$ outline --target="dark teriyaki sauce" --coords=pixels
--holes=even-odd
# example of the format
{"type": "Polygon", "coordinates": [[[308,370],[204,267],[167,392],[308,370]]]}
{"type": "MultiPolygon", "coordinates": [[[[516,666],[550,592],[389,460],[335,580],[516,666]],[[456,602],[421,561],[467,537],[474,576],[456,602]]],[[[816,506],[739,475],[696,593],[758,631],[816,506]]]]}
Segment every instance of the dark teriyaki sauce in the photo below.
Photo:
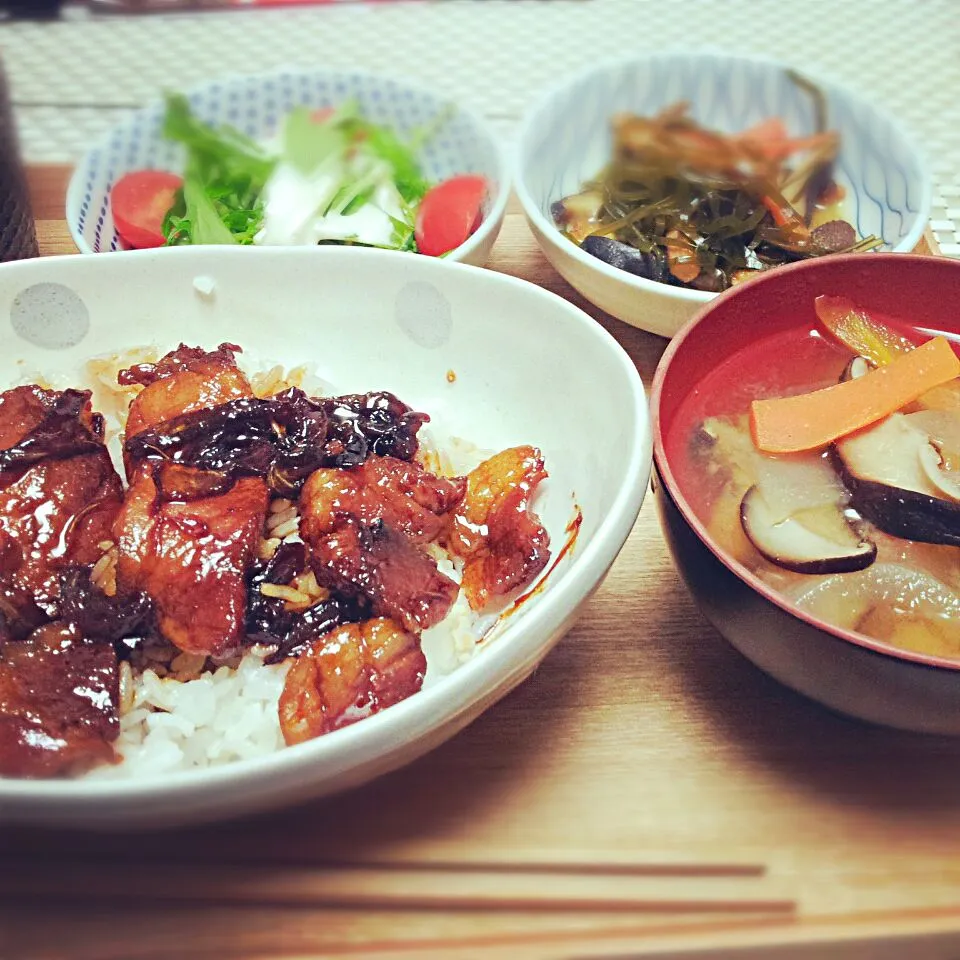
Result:
{"type": "Polygon", "coordinates": [[[289,657],[296,657],[311,643],[325,633],[345,623],[366,620],[373,614],[364,599],[331,596],[302,611],[288,611],[284,599],[264,595],[260,588],[264,583],[287,584],[309,569],[309,550],[303,542],[287,542],[281,544],[271,559],[257,562],[252,567],[248,582],[248,601],[245,627],[248,643],[258,643],[274,646],[275,650],[265,659],[265,663],[277,663],[289,657]]]}
{"type": "Polygon", "coordinates": [[[352,467],[363,463],[369,455],[389,456],[408,461],[418,452],[417,433],[428,416],[414,411],[391,393],[381,392],[326,398],[309,398],[302,390],[292,388],[269,399],[241,398],[216,407],[184,414],[126,440],[124,456],[131,463],[153,460],[205,472],[203,477],[191,478],[168,471],[159,478],[163,499],[190,499],[224,491],[240,476],[261,476],[273,492],[286,496],[296,493],[309,474],[320,467],[352,467]]]}

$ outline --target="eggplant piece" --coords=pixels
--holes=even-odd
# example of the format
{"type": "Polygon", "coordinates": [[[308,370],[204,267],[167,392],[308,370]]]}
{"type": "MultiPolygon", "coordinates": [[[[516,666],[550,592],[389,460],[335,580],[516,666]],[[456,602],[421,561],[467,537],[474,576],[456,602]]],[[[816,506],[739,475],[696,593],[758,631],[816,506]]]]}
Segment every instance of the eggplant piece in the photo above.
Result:
{"type": "Polygon", "coordinates": [[[836,464],[856,510],[880,529],[894,536],[919,542],[960,546],[960,503],[951,492],[956,481],[939,466],[940,455],[926,432],[918,429],[902,414],[894,414],[876,426],[839,441],[833,449],[836,464]],[[937,484],[930,476],[932,469],[943,473],[943,481],[937,484]],[[936,467],[931,463],[934,456],[937,461],[936,467]]]}
{"type": "Polygon", "coordinates": [[[876,560],[877,548],[872,541],[862,538],[837,505],[837,521],[834,537],[813,529],[794,516],[778,519],[765,499],[759,486],[755,485],[748,489],[741,502],[740,515],[745,534],[761,555],[778,566],[798,573],[813,574],[846,573],[865,569],[876,560]]]}
{"type": "Polygon", "coordinates": [[[725,275],[719,268],[713,268],[701,272],[690,284],[691,288],[707,292],[721,292],[725,289],[727,282],[725,275]]]}
{"type": "Polygon", "coordinates": [[[837,219],[822,224],[814,229],[811,234],[811,240],[825,253],[836,253],[847,250],[855,244],[857,239],[855,229],[846,221],[837,219]]]}
{"type": "Polygon", "coordinates": [[[661,282],[665,279],[667,271],[664,261],[653,253],[647,254],[623,242],[599,235],[590,235],[583,241],[581,248],[591,255],[619,269],[644,278],[661,282]]]}

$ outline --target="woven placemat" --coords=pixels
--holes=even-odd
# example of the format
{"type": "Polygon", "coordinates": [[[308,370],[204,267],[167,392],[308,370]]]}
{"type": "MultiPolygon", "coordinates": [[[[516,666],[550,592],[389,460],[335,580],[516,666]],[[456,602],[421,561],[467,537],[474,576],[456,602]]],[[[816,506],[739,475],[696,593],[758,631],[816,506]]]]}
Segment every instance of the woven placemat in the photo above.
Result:
{"type": "Polygon", "coordinates": [[[960,84],[960,21],[956,0],[932,0],[906,5],[898,0],[810,0],[792,5],[752,0],[488,0],[393,0],[379,3],[343,3],[320,7],[123,17],[74,15],[56,24],[15,23],[0,28],[0,45],[10,73],[25,156],[31,162],[71,162],[130,108],[156,98],[163,88],[183,88],[236,71],[265,72],[281,67],[347,67],[401,75],[444,92],[487,116],[505,137],[511,137],[525,109],[550,83],[601,58],[689,47],[692,41],[731,53],[774,55],[853,89],[896,115],[916,136],[930,157],[935,183],[933,225],[944,252],[960,257],[960,115],[955,102],[960,84]]]}

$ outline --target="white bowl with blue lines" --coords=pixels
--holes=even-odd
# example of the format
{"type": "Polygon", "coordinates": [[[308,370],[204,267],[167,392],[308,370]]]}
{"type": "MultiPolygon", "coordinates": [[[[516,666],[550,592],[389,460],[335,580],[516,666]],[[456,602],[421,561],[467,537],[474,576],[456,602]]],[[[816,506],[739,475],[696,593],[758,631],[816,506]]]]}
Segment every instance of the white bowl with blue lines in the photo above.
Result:
{"type": "MultiPolygon", "coordinates": [[[[611,157],[611,118],[622,111],[647,117],[678,101],[689,102],[691,115],[704,126],[733,134],[771,116],[780,117],[793,137],[815,132],[813,105],[788,77],[789,66],[771,61],[707,53],[664,53],[594,68],[552,89],[527,113],[519,135],[515,187],[530,226],[545,254],[560,274],[591,302],[622,321],[662,336],[671,337],[715,294],[659,283],[620,270],[585,252],[561,233],[551,215],[551,204],[579,190],[583,182],[595,176],[611,157]]],[[[911,251],[917,245],[929,218],[932,192],[930,177],[920,151],[898,123],[859,97],[831,83],[812,78],[824,92],[828,108],[827,125],[841,136],[835,180],[846,190],[844,214],[862,237],[874,234],[882,239],[884,251],[911,251]]]]}
{"type": "MultiPolygon", "coordinates": [[[[458,174],[473,173],[486,177],[491,186],[480,227],[467,241],[448,254],[446,258],[478,265],[485,263],[501,227],[510,190],[509,164],[496,137],[479,117],[433,93],[396,79],[359,72],[325,70],[308,72],[296,71],[228,78],[185,92],[193,111],[202,121],[217,125],[228,123],[254,139],[267,139],[276,132],[286,114],[301,104],[315,110],[355,100],[364,118],[390,128],[403,138],[449,113],[439,130],[423,147],[419,157],[425,178],[434,183],[458,174]]],[[[67,193],[67,222],[74,241],[81,253],[111,252],[127,248],[115,230],[109,203],[111,187],[123,174],[140,169],[158,169],[180,174],[185,161],[182,145],[162,139],[165,103],[157,102],[130,114],[85,155],[72,176],[67,193]]]]}

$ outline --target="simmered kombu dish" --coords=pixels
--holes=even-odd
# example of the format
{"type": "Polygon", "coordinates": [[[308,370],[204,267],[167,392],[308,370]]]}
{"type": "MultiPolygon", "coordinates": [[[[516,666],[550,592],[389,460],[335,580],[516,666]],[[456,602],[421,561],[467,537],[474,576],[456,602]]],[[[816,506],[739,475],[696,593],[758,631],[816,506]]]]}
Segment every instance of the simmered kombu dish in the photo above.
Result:
{"type": "Polygon", "coordinates": [[[315,398],[295,386],[259,396],[235,360],[240,348],[226,343],[213,352],[183,345],[157,361],[122,369],[118,383],[133,396],[124,423],[121,478],[105,445],[104,417],[93,411],[90,392],[21,386],[0,394],[0,776],[44,777],[87,773],[125,775],[204,766],[265,752],[321,735],[403,700],[420,689],[427,668],[421,637],[441,624],[477,642],[476,623],[534,580],[550,559],[549,537],[530,504],[546,472],[538,449],[525,445],[496,453],[462,476],[435,468],[417,435],[428,418],[387,392],[315,398]]]}
{"type": "Polygon", "coordinates": [[[589,254],[617,268],[654,281],[715,293],[777,265],[834,253],[867,251],[882,245],[876,236],[859,237],[843,214],[843,189],[834,178],[840,143],[838,133],[827,129],[827,104],[822,91],[804,77],[790,73],[800,97],[810,97],[817,127],[812,136],[791,136],[782,120],[774,116],[732,135],[705,128],[689,115],[687,103],[676,103],[650,118],[621,113],[612,120],[612,160],[590,181],[554,205],[551,213],[563,233],[589,254]]]}

